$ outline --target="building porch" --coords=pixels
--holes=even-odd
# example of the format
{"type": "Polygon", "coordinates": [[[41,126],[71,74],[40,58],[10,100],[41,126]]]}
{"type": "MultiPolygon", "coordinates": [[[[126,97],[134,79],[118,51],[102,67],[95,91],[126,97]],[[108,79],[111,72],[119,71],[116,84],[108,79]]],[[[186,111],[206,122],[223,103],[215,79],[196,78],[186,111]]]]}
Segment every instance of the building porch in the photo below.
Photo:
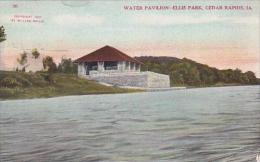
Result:
{"type": "Polygon", "coordinates": [[[123,61],[98,61],[96,62],[89,62],[79,63],[78,65],[78,69],[79,75],[85,75],[98,74],[107,73],[105,74],[114,73],[119,73],[136,72],[140,72],[141,67],[140,64],[134,63],[135,62],[123,61]]]}

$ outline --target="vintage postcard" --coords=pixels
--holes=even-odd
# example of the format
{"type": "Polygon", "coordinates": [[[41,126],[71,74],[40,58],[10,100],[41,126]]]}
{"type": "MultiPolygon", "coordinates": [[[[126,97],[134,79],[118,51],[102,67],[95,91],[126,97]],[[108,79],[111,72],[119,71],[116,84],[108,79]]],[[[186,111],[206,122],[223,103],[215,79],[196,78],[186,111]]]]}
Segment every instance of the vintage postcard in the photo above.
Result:
{"type": "Polygon", "coordinates": [[[30,0],[0,0],[0,162],[153,162],[249,162],[260,162],[260,23],[259,18],[260,0],[106,0],[48,0],[44,1],[30,0]]]}

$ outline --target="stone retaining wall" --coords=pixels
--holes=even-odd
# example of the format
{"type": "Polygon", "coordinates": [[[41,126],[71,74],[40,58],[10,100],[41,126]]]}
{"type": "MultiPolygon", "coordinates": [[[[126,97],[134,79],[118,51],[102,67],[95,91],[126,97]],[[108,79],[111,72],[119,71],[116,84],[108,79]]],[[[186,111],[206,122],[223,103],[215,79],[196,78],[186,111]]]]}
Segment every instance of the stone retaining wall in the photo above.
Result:
{"type": "Polygon", "coordinates": [[[170,80],[168,75],[160,74],[152,72],[146,71],[147,72],[143,72],[115,73],[101,73],[91,74],[87,77],[90,79],[96,80],[96,81],[114,85],[117,86],[129,86],[134,87],[153,88],[166,88],[170,87],[170,80]]]}
{"type": "Polygon", "coordinates": [[[151,88],[166,88],[170,87],[170,80],[169,75],[167,75],[151,72],[147,72],[148,83],[148,87],[151,88]]]}

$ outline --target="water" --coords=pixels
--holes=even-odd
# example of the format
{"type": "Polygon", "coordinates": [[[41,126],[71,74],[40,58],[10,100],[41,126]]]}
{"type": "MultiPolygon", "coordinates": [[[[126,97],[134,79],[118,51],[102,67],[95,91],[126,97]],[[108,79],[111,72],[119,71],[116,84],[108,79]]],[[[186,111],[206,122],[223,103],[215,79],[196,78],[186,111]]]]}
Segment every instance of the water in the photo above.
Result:
{"type": "Polygon", "coordinates": [[[181,90],[162,92],[155,92],[124,94],[77,96],[62,97],[47,99],[41,99],[6,101],[0,101],[0,150],[0,161],[71,161],[139,161],[181,161],[256,161],[256,154],[260,152],[260,86],[206,88],[181,90]]]}

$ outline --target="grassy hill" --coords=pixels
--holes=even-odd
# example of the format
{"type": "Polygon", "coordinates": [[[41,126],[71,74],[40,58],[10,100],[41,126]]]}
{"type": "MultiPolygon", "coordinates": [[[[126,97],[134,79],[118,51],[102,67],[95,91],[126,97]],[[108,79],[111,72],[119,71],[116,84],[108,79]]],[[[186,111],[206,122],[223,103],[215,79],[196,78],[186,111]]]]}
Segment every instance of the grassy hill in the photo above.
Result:
{"type": "MultiPolygon", "coordinates": [[[[94,81],[79,78],[74,74],[66,74],[58,73],[50,74],[42,72],[33,73],[0,71],[0,99],[8,99],[50,97],[58,96],[75,95],[95,94],[118,93],[136,92],[140,90],[125,89],[101,85],[94,81]]],[[[161,57],[144,56],[135,58],[145,63],[142,67],[142,71],[150,70],[159,73],[170,75],[171,86],[182,86],[195,87],[214,86],[237,85],[252,85],[259,84],[260,80],[256,77],[254,73],[250,71],[244,73],[237,69],[234,70],[230,69],[222,70],[203,64],[198,63],[192,60],[186,58],[180,59],[173,57],[161,57]]]]}
{"type": "Polygon", "coordinates": [[[257,79],[254,73],[250,71],[243,73],[239,69],[231,70],[233,69],[221,70],[213,67],[209,67],[208,65],[198,63],[192,60],[185,58],[181,59],[173,57],[161,57],[145,56],[135,58],[139,60],[146,64],[142,68],[142,70],[147,70],[151,71],[165,74],[170,75],[171,86],[193,86],[197,87],[204,86],[212,86],[235,85],[250,85],[259,84],[259,79],[257,79]]]}
{"type": "Polygon", "coordinates": [[[50,75],[47,73],[38,72],[36,73],[14,72],[0,71],[0,99],[19,99],[28,98],[51,97],[57,96],[76,95],[97,94],[118,93],[136,92],[137,90],[124,89],[120,88],[103,86],[94,81],[79,78],[75,75],[71,74],[65,74],[57,73],[50,75]]]}

